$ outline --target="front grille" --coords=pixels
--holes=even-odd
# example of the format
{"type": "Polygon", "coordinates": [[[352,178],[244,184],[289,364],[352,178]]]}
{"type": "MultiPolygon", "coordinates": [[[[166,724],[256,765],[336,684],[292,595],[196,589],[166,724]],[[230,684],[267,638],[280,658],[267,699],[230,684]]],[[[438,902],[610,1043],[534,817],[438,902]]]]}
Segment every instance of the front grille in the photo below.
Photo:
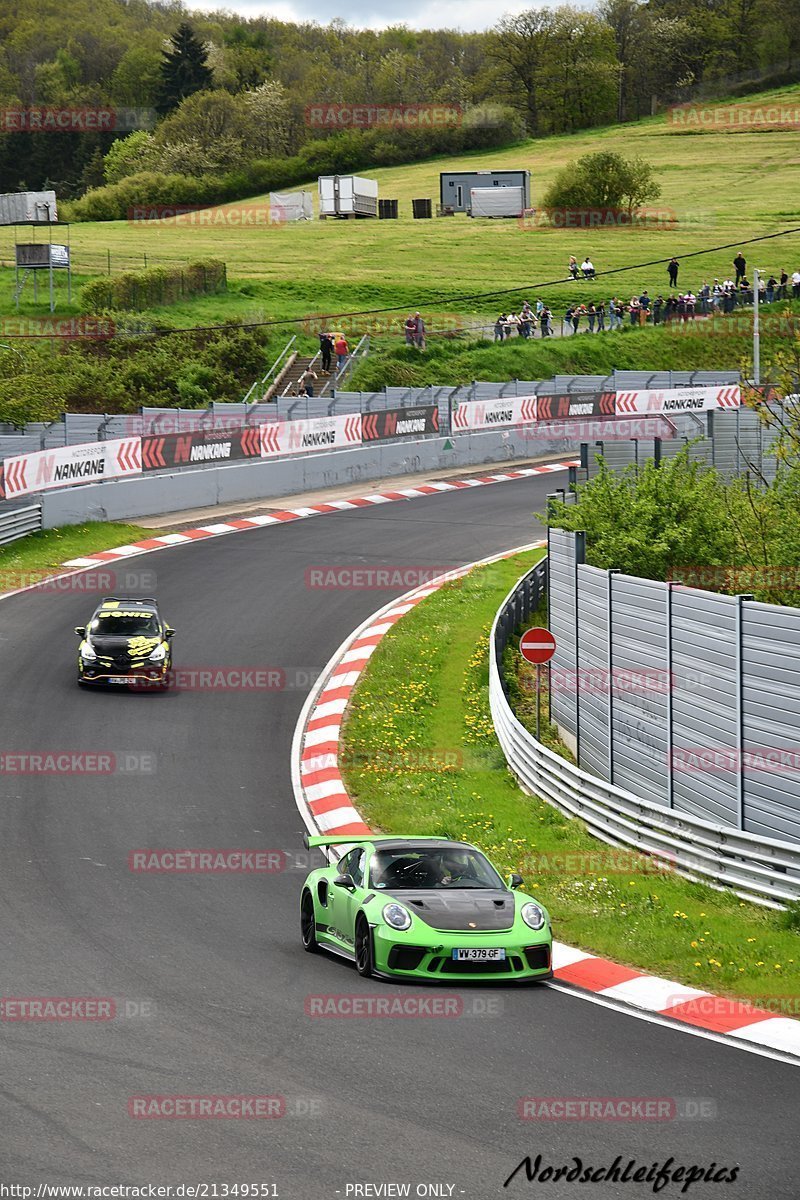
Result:
{"type": "Polygon", "coordinates": [[[412,971],[417,969],[428,951],[423,948],[410,946],[393,946],[388,955],[388,965],[390,969],[412,971]]]}
{"type": "Polygon", "coordinates": [[[518,957],[513,957],[500,961],[477,962],[471,961],[460,961],[449,958],[439,960],[439,970],[441,974],[454,975],[498,974],[499,975],[523,969],[522,961],[518,957]]]}
{"type": "Polygon", "coordinates": [[[529,968],[536,970],[549,968],[551,958],[549,945],[545,944],[536,946],[526,947],[524,951],[529,968]]]}

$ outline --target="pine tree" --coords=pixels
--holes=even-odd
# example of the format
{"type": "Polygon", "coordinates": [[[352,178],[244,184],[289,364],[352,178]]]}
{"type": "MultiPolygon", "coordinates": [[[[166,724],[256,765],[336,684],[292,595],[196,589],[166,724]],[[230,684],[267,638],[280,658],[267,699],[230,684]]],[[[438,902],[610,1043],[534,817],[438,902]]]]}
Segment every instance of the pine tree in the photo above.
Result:
{"type": "Polygon", "coordinates": [[[189,23],[182,23],[171,39],[171,49],[165,50],[160,67],[161,78],[156,109],[162,117],[174,109],[188,96],[198,91],[212,87],[212,72],[207,63],[207,51],[189,23]]]}

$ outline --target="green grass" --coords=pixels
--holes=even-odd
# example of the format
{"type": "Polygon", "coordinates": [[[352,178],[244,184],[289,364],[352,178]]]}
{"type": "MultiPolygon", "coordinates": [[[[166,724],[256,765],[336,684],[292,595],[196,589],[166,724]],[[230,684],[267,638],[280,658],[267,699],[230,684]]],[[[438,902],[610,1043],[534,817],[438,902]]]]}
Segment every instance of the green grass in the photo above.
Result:
{"type": "Polygon", "coordinates": [[[90,522],[82,525],[55,528],[32,534],[0,548],[0,592],[23,586],[57,570],[66,561],[91,553],[101,551],[159,535],[159,531],[122,523],[90,522]]]}
{"type": "Polygon", "coordinates": [[[368,823],[380,831],[438,835],[468,840],[482,847],[502,871],[520,870],[528,888],[552,910],[556,938],[661,976],[712,991],[763,1003],[785,1015],[797,1015],[800,974],[800,912],[779,914],[665,872],[655,873],[649,861],[626,858],[591,837],[580,820],[569,820],[545,802],[522,793],[507,768],[492,728],[488,702],[487,636],[495,612],[515,581],[542,553],[535,550],[481,569],[427,598],[399,622],[381,642],[355,692],[344,733],[343,766],[348,789],[368,823]]]}
{"type": "MultiPolygon", "coordinates": [[[[152,312],[161,320],[191,323],[234,316],[252,320],[293,317],[389,306],[426,308],[428,317],[487,317],[505,301],[431,300],[508,287],[530,287],[530,300],[538,293],[561,312],[571,299],[587,297],[587,289],[569,284],[546,288],[533,285],[564,277],[568,256],[590,253],[598,270],[620,267],[784,230],[800,221],[797,181],[800,162],[798,135],[793,131],[687,133],[673,128],[666,114],[636,123],[523,143],[502,151],[484,152],[367,172],[379,182],[380,196],[400,199],[400,221],[317,221],[289,226],[147,222],[78,223],[70,227],[73,262],[82,279],[105,272],[109,250],[113,269],[154,265],[213,257],[226,261],[231,292],[152,312]],[[676,211],[678,223],[672,230],[632,229],[571,230],[521,228],[517,221],[473,221],[460,214],[445,220],[412,221],[410,199],[423,195],[438,199],[439,171],[464,165],[528,167],[532,173],[534,203],[540,205],[543,191],[566,160],[611,147],[625,155],[640,155],[654,164],[663,194],[654,207],[676,211]]],[[[655,292],[667,286],[665,266],[652,266],[596,282],[590,294],[638,294],[645,286],[655,292]]],[[[800,235],[745,250],[749,262],[769,270],[792,269],[800,262],[800,235]]],[[[728,274],[734,249],[705,255],[683,265],[680,284],[696,288],[706,278],[728,274]]],[[[0,269],[1,311],[13,316],[11,268],[0,269]]],[[[381,317],[378,326],[387,338],[399,336],[402,312],[381,317]]],[[[0,230],[0,264],[13,262],[13,233],[0,230]]],[[[765,94],[770,102],[797,105],[800,87],[765,94]]],[[[262,196],[221,208],[264,210],[268,198],[262,196]]],[[[643,340],[636,348],[646,368],[658,347],[643,340]]],[[[59,275],[58,313],[67,313],[64,278],[59,275]]],[[[349,332],[367,331],[368,319],[353,320],[349,332]]],[[[22,312],[32,313],[28,283],[22,312]]],[[[759,97],[747,97],[746,105],[758,104],[759,97]]],[[[304,186],[316,191],[316,179],[304,186]]]]}

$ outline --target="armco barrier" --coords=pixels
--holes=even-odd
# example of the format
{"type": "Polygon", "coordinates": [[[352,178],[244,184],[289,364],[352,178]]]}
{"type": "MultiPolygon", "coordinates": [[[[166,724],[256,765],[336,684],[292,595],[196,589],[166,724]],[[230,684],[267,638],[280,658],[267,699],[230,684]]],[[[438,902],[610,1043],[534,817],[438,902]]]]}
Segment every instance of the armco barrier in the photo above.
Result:
{"type": "Polygon", "coordinates": [[[37,532],[42,529],[42,506],[39,502],[19,508],[8,508],[0,505],[0,545],[6,545],[33,532],[37,532]]]}
{"type": "Polygon", "coordinates": [[[501,671],[502,655],[513,628],[527,617],[543,587],[548,560],[544,560],[514,587],[498,610],[491,632],[489,671],[490,704],[494,727],[509,766],[525,791],[545,799],[567,815],[581,817],[595,836],[609,845],[630,847],[664,861],[665,868],[716,887],[729,888],[742,898],[776,908],[800,899],[800,845],[746,833],[654,804],[578,768],[537,741],[516,718],[508,702],[501,671]]]}

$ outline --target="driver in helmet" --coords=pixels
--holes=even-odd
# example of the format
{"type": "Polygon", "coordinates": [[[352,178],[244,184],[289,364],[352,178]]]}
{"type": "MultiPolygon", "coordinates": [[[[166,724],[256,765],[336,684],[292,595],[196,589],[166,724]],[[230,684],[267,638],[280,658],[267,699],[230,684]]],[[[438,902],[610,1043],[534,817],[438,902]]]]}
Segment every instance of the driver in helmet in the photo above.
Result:
{"type": "Polygon", "coordinates": [[[462,880],[471,875],[469,857],[467,852],[451,849],[442,852],[439,863],[439,886],[457,886],[462,880]]]}

